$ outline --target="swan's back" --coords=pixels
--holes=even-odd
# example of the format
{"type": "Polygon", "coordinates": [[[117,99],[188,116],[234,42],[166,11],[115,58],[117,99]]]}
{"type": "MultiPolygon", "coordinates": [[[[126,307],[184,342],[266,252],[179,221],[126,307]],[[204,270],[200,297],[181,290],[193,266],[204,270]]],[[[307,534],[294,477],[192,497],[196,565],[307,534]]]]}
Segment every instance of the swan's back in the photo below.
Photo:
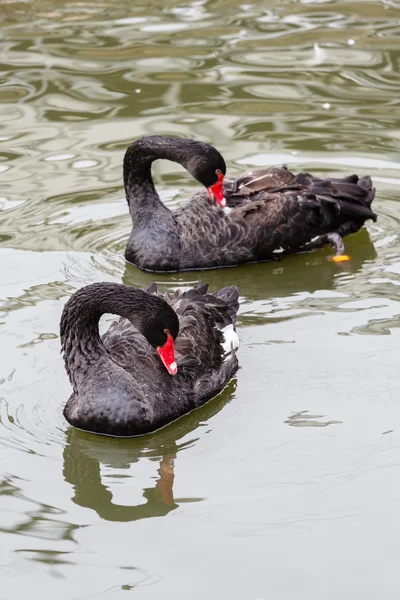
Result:
{"type": "MultiPolygon", "coordinates": [[[[178,365],[178,374],[173,378],[166,379],[177,385],[193,386],[204,377],[213,376],[213,385],[217,388],[231,370],[230,376],[237,370],[237,361],[234,351],[238,345],[235,331],[236,317],[239,306],[239,291],[234,285],[208,294],[208,284],[201,285],[186,291],[178,289],[172,294],[160,292],[154,282],[146,291],[151,294],[163,298],[175,311],[179,319],[179,333],[175,341],[176,361],[178,365]],[[233,345],[232,350],[225,347],[227,342],[233,345]]],[[[159,373],[164,380],[164,369],[154,351],[144,338],[137,331],[127,319],[121,318],[112,324],[102,339],[105,346],[114,360],[134,376],[145,378],[159,373]]]]}
{"type": "Polygon", "coordinates": [[[181,242],[181,269],[216,267],[273,259],[281,252],[287,253],[304,250],[312,239],[334,231],[343,236],[358,231],[367,219],[377,220],[371,206],[375,193],[370,176],[360,177],[354,175],[341,179],[330,178],[322,179],[306,173],[294,174],[285,168],[269,168],[243,174],[234,180],[224,179],[224,192],[228,209],[224,211],[212,205],[204,191],[196,194],[191,201],[173,213],[179,229],[181,242]]]}

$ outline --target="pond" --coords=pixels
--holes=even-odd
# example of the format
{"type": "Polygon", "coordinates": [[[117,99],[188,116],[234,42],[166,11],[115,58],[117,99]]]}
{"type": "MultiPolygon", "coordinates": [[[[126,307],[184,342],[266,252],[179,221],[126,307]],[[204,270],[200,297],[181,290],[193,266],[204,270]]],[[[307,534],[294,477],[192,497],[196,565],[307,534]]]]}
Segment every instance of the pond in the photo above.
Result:
{"type": "MultiPolygon", "coordinates": [[[[0,262],[1,315],[0,424],[0,564],[2,599],[10,600],[26,597],[82,599],[136,597],[142,599],[320,600],[393,600],[398,598],[397,542],[400,528],[400,384],[399,361],[400,335],[399,145],[400,129],[400,5],[393,1],[316,1],[152,0],[141,2],[36,0],[1,3],[0,262]],[[59,320],[65,301],[78,288],[95,281],[116,281],[143,288],[155,279],[165,291],[197,283],[198,272],[153,276],[127,264],[122,256],[131,224],[121,180],[124,149],[138,136],[155,133],[189,137],[213,143],[225,157],[230,176],[254,166],[288,164],[292,170],[307,170],[319,176],[371,175],[377,190],[374,208],[380,218],[345,240],[351,262],[333,264],[331,248],[264,264],[200,273],[213,289],[234,283],[241,289],[239,371],[222,394],[197,411],[153,435],[131,440],[104,438],[71,429],[61,412],[71,390],[60,355],[59,320]]],[[[175,208],[199,187],[179,165],[164,161],[154,164],[154,179],[164,203],[175,208]]]]}

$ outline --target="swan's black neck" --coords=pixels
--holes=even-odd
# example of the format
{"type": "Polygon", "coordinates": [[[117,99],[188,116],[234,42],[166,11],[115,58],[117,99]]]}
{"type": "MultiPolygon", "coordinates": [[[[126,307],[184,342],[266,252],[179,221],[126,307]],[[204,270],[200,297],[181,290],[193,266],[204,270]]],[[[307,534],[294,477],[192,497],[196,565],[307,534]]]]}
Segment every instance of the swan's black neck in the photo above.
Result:
{"type": "Polygon", "coordinates": [[[180,163],[196,179],[206,188],[212,185],[218,180],[217,169],[225,174],[226,168],[224,160],[217,150],[208,144],[188,139],[159,136],[147,136],[134,141],[126,152],[124,159],[124,185],[131,215],[133,228],[127,244],[125,256],[127,260],[145,269],[159,271],[180,270],[181,246],[178,228],[172,212],[163,205],[155,189],[151,174],[151,165],[155,159],[165,159],[180,163]]]}
{"type": "Polygon", "coordinates": [[[156,271],[168,269],[179,270],[180,244],[179,236],[172,212],[162,203],[155,188],[151,173],[151,166],[154,160],[161,158],[183,163],[185,158],[181,149],[174,139],[157,136],[149,136],[135,141],[128,149],[124,158],[124,183],[126,196],[132,219],[132,231],[126,247],[125,255],[127,260],[138,266],[156,271]]]}
{"type": "Polygon", "coordinates": [[[126,152],[124,159],[124,182],[128,203],[138,205],[146,194],[146,207],[150,204],[155,205],[161,202],[155,190],[151,174],[151,164],[158,159],[165,159],[179,163],[191,173],[194,178],[204,185],[212,185],[217,180],[213,171],[214,162],[219,167],[224,168],[225,164],[221,155],[210,145],[197,141],[181,138],[174,138],[163,136],[147,136],[134,141],[126,152]],[[207,181],[207,171],[210,171],[211,181],[207,181]],[[139,192],[144,189],[144,194],[139,192]]]}
{"type": "Polygon", "coordinates": [[[148,136],[135,141],[127,150],[124,159],[124,184],[126,196],[135,229],[148,227],[157,215],[158,220],[162,219],[164,228],[166,227],[168,233],[173,225],[171,212],[163,205],[155,188],[151,173],[151,165],[157,159],[165,159],[177,162],[184,165],[185,159],[185,154],[182,149],[182,143],[177,143],[187,140],[177,140],[160,136],[148,136]]]}
{"type": "Polygon", "coordinates": [[[151,165],[157,159],[165,159],[177,162],[183,165],[188,157],[187,146],[191,144],[191,140],[187,140],[178,138],[172,138],[161,136],[148,136],[139,139],[132,143],[126,152],[124,159],[124,182],[127,195],[135,185],[141,185],[146,182],[153,184],[151,174],[151,165]]]}
{"type": "Polygon", "coordinates": [[[164,329],[169,329],[175,338],[179,328],[178,318],[172,308],[162,299],[137,289],[114,283],[94,283],[79,290],[69,299],[64,308],[60,323],[61,342],[67,372],[75,392],[77,391],[79,373],[84,376],[88,369],[97,364],[99,360],[112,360],[109,355],[100,338],[98,325],[101,315],[107,313],[116,314],[129,319],[132,323],[146,338],[153,346],[162,345],[165,337],[164,329]]]}

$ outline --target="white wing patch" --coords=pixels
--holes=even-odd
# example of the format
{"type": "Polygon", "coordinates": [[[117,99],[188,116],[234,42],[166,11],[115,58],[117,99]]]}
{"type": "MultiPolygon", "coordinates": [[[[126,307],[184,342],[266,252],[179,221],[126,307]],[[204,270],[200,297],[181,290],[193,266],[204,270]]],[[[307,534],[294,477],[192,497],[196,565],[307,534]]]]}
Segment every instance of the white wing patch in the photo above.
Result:
{"type": "Polygon", "coordinates": [[[239,346],[239,338],[232,324],[229,324],[221,330],[224,335],[224,341],[222,345],[224,350],[224,354],[229,355],[232,351],[237,349],[239,346]]]}

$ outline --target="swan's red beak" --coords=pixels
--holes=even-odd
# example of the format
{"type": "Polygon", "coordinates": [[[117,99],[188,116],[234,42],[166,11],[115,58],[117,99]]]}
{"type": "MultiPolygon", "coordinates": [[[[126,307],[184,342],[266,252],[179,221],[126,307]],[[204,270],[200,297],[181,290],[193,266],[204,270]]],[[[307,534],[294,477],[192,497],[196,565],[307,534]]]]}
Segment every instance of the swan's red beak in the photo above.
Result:
{"type": "Polygon", "coordinates": [[[171,334],[166,331],[167,335],[167,340],[163,346],[156,348],[158,354],[163,364],[167,370],[170,375],[177,375],[177,365],[175,361],[174,352],[174,340],[171,334]]]}
{"type": "Polygon", "coordinates": [[[207,192],[210,199],[214,202],[214,201],[223,208],[226,206],[226,200],[223,193],[223,185],[224,174],[220,173],[218,176],[218,181],[213,185],[207,188],[207,192]]]}

